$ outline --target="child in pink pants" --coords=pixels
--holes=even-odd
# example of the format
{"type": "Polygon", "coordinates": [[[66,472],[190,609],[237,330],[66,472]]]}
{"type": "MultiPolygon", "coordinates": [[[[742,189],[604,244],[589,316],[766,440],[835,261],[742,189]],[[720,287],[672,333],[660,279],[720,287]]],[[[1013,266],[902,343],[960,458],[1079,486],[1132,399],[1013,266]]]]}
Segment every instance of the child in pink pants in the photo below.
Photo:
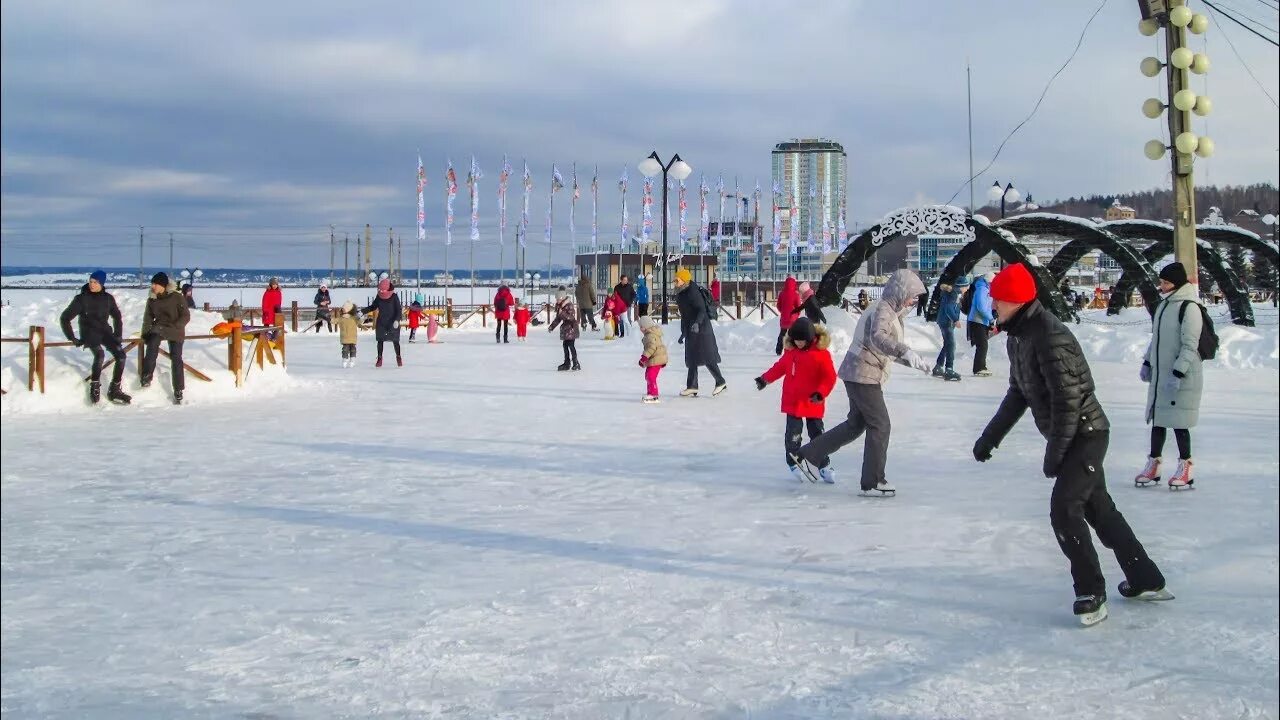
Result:
{"type": "Polygon", "coordinates": [[[659,403],[658,377],[662,369],[668,362],[667,352],[661,328],[653,318],[646,315],[640,318],[639,323],[643,338],[643,352],[638,364],[645,369],[646,387],[646,394],[643,398],[643,403],[659,403]]]}

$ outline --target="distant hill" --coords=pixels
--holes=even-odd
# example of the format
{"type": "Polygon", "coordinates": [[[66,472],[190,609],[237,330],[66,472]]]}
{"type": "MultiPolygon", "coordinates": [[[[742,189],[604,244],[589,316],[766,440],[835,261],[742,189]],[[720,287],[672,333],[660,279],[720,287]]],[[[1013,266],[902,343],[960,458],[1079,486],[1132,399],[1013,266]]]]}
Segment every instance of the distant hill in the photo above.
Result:
{"type": "MultiPolygon", "coordinates": [[[[1259,215],[1280,212],[1280,190],[1272,184],[1255,184],[1244,186],[1215,186],[1197,187],[1195,193],[1195,208],[1198,221],[1208,215],[1209,207],[1219,207],[1228,221],[1247,226],[1256,232],[1261,225],[1251,221],[1252,215],[1240,215],[1240,211],[1253,211],[1259,215]]],[[[1036,200],[1040,211],[1088,218],[1103,217],[1106,209],[1116,199],[1135,210],[1138,218],[1165,221],[1173,216],[1172,189],[1153,189],[1147,191],[1075,197],[1047,202],[1036,200]]],[[[999,208],[989,206],[979,209],[979,213],[993,219],[999,219],[999,208]]],[[[1006,206],[1006,214],[1016,214],[1017,208],[1006,206]]]]}

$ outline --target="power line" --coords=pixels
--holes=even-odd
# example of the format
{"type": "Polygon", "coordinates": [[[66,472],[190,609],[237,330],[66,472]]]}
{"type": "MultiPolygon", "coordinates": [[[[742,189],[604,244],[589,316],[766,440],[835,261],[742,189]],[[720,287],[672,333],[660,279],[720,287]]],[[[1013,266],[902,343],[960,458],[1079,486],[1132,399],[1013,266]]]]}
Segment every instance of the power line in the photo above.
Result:
{"type": "Polygon", "coordinates": [[[1207,0],[1203,0],[1204,4],[1210,8],[1217,11],[1253,34],[1276,47],[1280,47],[1280,43],[1267,37],[1228,13],[1222,10],[1207,0]]]}
{"type": "Polygon", "coordinates": [[[1260,3],[1269,8],[1273,10],[1280,10],[1280,5],[1275,4],[1266,0],[1259,0],[1260,3]]]}
{"type": "Polygon", "coordinates": [[[1210,11],[1210,17],[1237,59],[1257,85],[1259,89],[1273,105],[1280,109],[1280,107],[1275,98],[1268,93],[1266,87],[1260,82],[1247,63],[1237,50],[1229,36],[1218,22],[1216,13],[1210,11]]]}
{"type": "Polygon", "coordinates": [[[1054,81],[1066,68],[1073,60],[1081,46],[1089,28],[1094,20],[1109,0],[1103,0],[1089,18],[1081,32],[1074,49],[1066,60],[1049,79],[1032,110],[1028,116],[1015,126],[1000,144],[990,162],[980,171],[960,186],[947,202],[948,205],[968,186],[977,178],[982,176],[986,171],[990,169],[1009,140],[1028,122],[1034,117],[1054,81]]]}
{"type": "Polygon", "coordinates": [[[1230,10],[1243,19],[1271,33],[1276,33],[1277,29],[1272,27],[1261,21],[1257,20],[1241,11],[1237,8],[1233,6],[1225,6],[1230,10]]]}

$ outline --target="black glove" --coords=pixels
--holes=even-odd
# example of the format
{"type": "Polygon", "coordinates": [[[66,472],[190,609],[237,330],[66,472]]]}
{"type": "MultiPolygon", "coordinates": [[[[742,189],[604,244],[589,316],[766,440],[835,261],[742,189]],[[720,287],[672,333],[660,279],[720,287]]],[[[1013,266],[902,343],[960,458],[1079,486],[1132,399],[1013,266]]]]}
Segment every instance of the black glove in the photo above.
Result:
{"type": "Polygon", "coordinates": [[[1051,479],[1056,478],[1060,467],[1061,462],[1052,463],[1047,454],[1042,466],[1042,470],[1045,477],[1051,479]]]}
{"type": "Polygon", "coordinates": [[[758,390],[764,390],[767,386],[768,383],[761,377],[756,377],[754,381],[758,390]]]}
{"type": "Polygon", "coordinates": [[[678,344],[683,344],[684,342],[684,336],[682,333],[678,339],[678,344]]]}
{"type": "Polygon", "coordinates": [[[979,462],[985,462],[990,459],[996,446],[983,436],[976,441],[973,450],[973,457],[979,462]]]}
{"type": "Polygon", "coordinates": [[[817,392],[813,392],[809,398],[810,402],[815,403],[822,403],[824,400],[823,396],[817,392]]]}
{"type": "Polygon", "coordinates": [[[72,338],[71,341],[75,348],[80,348],[84,346],[84,342],[80,339],[76,338],[72,338]]]}

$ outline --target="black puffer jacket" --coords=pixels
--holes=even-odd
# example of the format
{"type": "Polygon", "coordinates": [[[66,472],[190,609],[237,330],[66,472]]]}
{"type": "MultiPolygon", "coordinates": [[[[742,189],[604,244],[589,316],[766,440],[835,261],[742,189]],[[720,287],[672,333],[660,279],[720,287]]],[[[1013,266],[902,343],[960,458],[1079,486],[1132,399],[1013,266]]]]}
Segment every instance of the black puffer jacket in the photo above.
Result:
{"type": "Polygon", "coordinates": [[[72,341],[76,339],[72,329],[71,320],[78,317],[79,333],[79,340],[87,345],[100,345],[109,335],[119,339],[122,333],[122,317],[117,304],[112,295],[104,290],[96,293],[91,292],[86,283],[62,314],[60,320],[62,330],[67,339],[72,341]]]}
{"type": "Polygon", "coordinates": [[[1008,334],[1007,353],[1010,359],[1010,387],[996,414],[983,432],[983,438],[996,447],[1029,407],[1039,431],[1048,441],[1043,468],[1046,477],[1056,477],[1063,459],[1076,435],[1109,430],[1109,422],[1095,394],[1095,385],[1079,344],[1064,324],[1037,301],[1032,301],[1007,323],[1000,325],[1008,334]]]}

